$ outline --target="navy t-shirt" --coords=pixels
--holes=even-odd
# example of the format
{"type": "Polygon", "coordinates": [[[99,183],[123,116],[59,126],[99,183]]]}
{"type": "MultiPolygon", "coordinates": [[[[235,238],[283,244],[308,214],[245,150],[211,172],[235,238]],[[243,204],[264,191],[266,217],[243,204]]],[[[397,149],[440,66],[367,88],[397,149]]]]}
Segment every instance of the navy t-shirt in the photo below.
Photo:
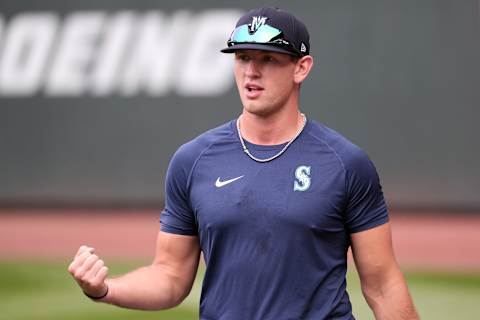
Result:
{"type": "MultiPolygon", "coordinates": [[[[160,219],[162,231],[183,235],[198,236],[206,265],[200,304],[200,319],[244,320],[321,319],[354,319],[346,289],[347,251],[350,244],[350,234],[372,228],[387,222],[388,216],[378,176],[374,166],[363,151],[336,132],[319,123],[309,120],[303,131],[281,156],[268,163],[255,162],[243,152],[234,120],[209,131],[180,147],[171,160],[166,177],[166,203],[160,219]]],[[[246,142],[248,149],[258,158],[268,158],[282,149],[283,145],[261,146],[246,142]]]]}

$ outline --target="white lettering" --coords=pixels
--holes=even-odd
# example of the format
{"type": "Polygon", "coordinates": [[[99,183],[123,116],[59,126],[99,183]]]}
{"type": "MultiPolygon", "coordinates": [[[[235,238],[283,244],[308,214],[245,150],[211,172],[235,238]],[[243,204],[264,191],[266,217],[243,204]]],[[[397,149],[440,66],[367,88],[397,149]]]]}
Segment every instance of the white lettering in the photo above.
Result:
{"type": "Polygon", "coordinates": [[[197,13],[181,10],[168,15],[161,11],[148,11],[141,13],[129,10],[110,13],[106,11],[78,11],[67,14],[62,21],[59,14],[54,12],[25,12],[14,15],[8,21],[0,13],[0,96],[32,96],[40,92],[48,96],[66,96],[75,97],[84,95],[101,96],[119,95],[128,96],[143,94],[160,97],[174,92],[181,96],[215,96],[229,91],[233,82],[232,71],[233,58],[218,51],[226,45],[226,40],[242,11],[232,9],[222,10],[213,9],[197,13]]]}
{"type": "Polygon", "coordinates": [[[260,27],[266,23],[266,19],[268,18],[261,16],[254,16],[252,22],[250,26],[250,31],[252,32],[256,32],[260,27]]]}
{"type": "Polygon", "coordinates": [[[32,95],[38,90],[41,83],[41,79],[55,34],[58,20],[56,14],[47,12],[41,13],[25,13],[18,15],[11,21],[9,26],[5,33],[3,53],[0,63],[0,90],[5,96],[32,95]]]}
{"type": "Polygon", "coordinates": [[[190,47],[186,52],[185,60],[177,81],[177,91],[180,95],[191,96],[201,96],[218,95],[226,91],[230,88],[232,80],[232,68],[233,60],[231,56],[223,54],[219,50],[226,46],[226,42],[232,29],[241,13],[236,10],[210,10],[198,15],[194,23],[195,27],[193,37],[190,41],[190,47]]]}
{"type": "Polygon", "coordinates": [[[112,93],[115,86],[120,66],[126,51],[126,47],[130,38],[135,19],[135,14],[131,11],[125,11],[114,14],[110,19],[105,31],[103,40],[101,46],[97,55],[98,59],[96,60],[91,73],[91,80],[88,84],[93,95],[104,96],[112,93]]]}
{"type": "Polygon", "coordinates": [[[311,168],[312,167],[303,165],[296,168],[295,175],[296,179],[294,182],[294,191],[303,191],[301,192],[308,190],[311,184],[311,180],[310,176],[311,172],[311,168]]]}
{"type": "Polygon", "coordinates": [[[139,38],[137,42],[133,44],[134,50],[126,64],[120,85],[120,92],[124,95],[137,95],[142,87],[149,95],[158,96],[165,95],[172,86],[172,78],[175,76],[176,68],[183,67],[182,61],[176,57],[185,47],[186,43],[185,39],[193,24],[189,23],[190,15],[187,11],[180,11],[176,13],[168,20],[162,12],[151,12],[145,14],[138,31],[139,38]]]}
{"type": "Polygon", "coordinates": [[[57,54],[54,60],[51,72],[47,80],[46,93],[53,96],[66,95],[74,96],[84,93],[86,86],[88,69],[91,65],[94,54],[95,45],[98,40],[101,29],[105,20],[105,13],[101,12],[78,12],[72,14],[66,18],[63,34],[61,36],[60,42],[57,54]]]}

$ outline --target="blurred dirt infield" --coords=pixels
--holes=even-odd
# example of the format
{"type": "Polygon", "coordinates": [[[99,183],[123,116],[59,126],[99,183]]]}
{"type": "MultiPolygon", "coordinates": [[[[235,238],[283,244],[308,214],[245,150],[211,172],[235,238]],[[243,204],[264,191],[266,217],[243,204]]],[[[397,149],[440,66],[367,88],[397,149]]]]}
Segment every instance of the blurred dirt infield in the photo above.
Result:
{"type": "MultiPolygon", "coordinates": [[[[154,251],[156,237],[159,227],[159,210],[90,210],[84,209],[62,210],[40,210],[0,209],[0,259],[60,259],[68,262],[80,245],[87,244],[96,248],[99,255],[113,259],[152,259],[154,251]]],[[[398,260],[403,269],[450,271],[480,271],[480,215],[438,214],[418,215],[410,213],[392,212],[391,219],[394,246],[398,260]]]]}

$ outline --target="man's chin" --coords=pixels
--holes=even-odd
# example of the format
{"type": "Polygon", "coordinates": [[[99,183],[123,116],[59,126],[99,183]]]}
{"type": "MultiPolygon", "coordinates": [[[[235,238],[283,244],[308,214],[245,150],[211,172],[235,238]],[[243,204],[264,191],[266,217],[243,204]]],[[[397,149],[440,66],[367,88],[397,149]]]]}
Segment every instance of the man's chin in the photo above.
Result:
{"type": "Polygon", "coordinates": [[[249,105],[251,106],[245,106],[244,109],[247,112],[258,117],[260,117],[264,118],[270,116],[275,113],[276,109],[274,108],[254,106],[249,105]]]}

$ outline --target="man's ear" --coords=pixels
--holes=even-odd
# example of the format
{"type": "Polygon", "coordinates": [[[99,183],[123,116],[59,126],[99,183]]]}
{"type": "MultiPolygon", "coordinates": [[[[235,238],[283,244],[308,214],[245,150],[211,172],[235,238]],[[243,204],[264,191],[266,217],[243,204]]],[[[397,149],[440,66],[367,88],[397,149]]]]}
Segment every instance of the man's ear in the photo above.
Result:
{"type": "Polygon", "coordinates": [[[299,84],[303,82],[305,80],[313,66],[313,57],[309,55],[297,59],[299,60],[296,63],[294,74],[294,79],[295,83],[299,84]]]}

